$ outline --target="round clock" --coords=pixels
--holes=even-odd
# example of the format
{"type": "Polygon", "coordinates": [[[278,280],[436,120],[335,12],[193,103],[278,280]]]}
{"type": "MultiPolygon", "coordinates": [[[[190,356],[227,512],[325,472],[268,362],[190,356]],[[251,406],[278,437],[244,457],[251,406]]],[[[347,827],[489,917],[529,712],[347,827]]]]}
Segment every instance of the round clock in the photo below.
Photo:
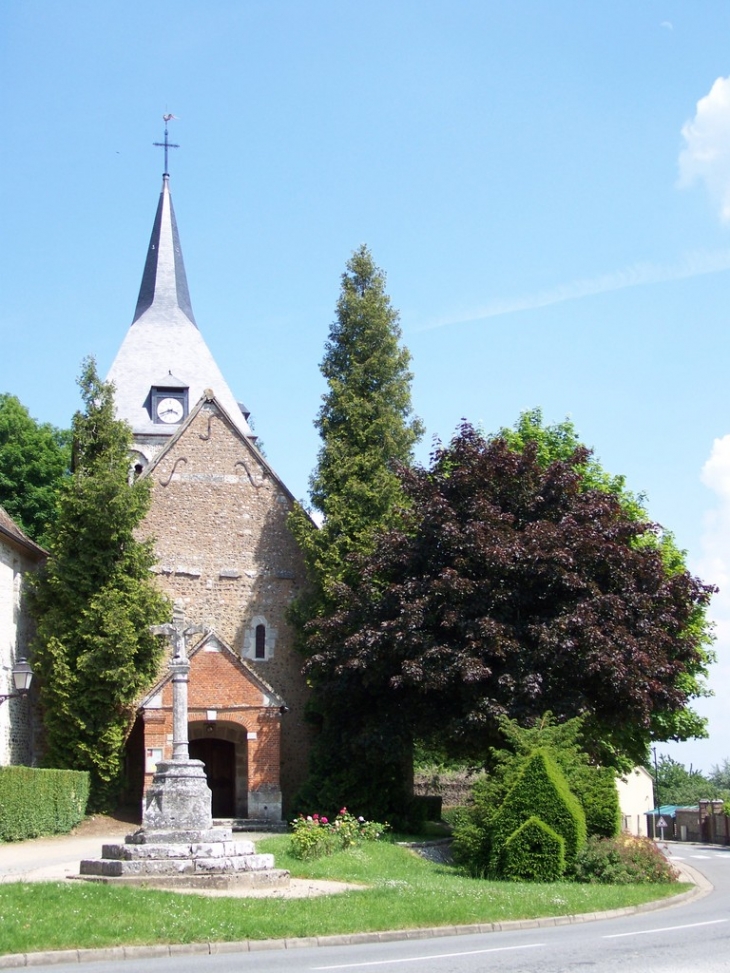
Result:
{"type": "Polygon", "coordinates": [[[158,401],[156,411],[156,415],[158,420],[165,423],[177,423],[182,419],[184,411],[183,403],[178,399],[171,397],[166,397],[158,401]]]}

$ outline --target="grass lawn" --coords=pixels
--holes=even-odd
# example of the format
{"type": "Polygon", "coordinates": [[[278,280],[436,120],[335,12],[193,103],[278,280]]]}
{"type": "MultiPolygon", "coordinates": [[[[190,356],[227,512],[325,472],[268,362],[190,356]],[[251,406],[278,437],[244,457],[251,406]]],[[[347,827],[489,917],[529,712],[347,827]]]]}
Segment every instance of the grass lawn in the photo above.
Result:
{"type": "Polygon", "coordinates": [[[180,943],[311,936],[427,926],[471,924],[599,911],[633,905],[675,894],[687,887],[682,885],[594,886],[565,883],[544,884],[496,883],[462,877],[451,867],[433,864],[394,844],[383,842],[369,844],[306,864],[288,856],[288,836],[275,836],[258,842],[258,850],[275,853],[277,867],[288,868],[294,877],[332,879],[368,885],[367,889],[308,899],[267,899],[221,898],[77,882],[55,883],[13,883],[0,885],[0,953],[158,943],[180,943]]]}

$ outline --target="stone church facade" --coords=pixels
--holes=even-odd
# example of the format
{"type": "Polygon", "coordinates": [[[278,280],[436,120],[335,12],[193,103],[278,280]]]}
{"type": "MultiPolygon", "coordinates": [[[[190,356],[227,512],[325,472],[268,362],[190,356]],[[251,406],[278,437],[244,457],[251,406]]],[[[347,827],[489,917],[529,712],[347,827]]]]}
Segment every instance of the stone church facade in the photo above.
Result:
{"type": "MultiPolygon", "coordinates": [[[[286,522],[295,500],[257,448],[244,408],[236,401],[204,341],[193,316],[168,179],[165,175],[148,251],[135,317],[107,377],[114,383],[117,413],[134,430],[134,474],[151,480],[152,505],[139,533],[154,539],[157,577],[162,590],[183,609],[187,621],[206,630],[192,645],[189,696],[190,755],[204,760],[216,817],[280,820],[306,775],[310,733],[304,717],[307,692],[286,611],[305,584],[303,560],[286,522]]],[[[128,770],[136,795],[149,783],[157,761],[172,756],[172,708],[170,679],[165,673],[143,700],[128,745],[128,770]]]]}

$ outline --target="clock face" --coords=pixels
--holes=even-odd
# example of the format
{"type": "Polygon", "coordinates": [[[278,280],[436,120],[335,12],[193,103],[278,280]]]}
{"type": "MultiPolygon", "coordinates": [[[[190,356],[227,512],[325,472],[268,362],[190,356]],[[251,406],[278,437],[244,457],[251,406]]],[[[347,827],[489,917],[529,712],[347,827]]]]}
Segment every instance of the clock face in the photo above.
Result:
{"type": "Polygon", "coordinates": [[[171,424],[179,422],[182,418],[184,413],[184,408],[183,404],[179,399],[171,397],[165,397],[158,401],[156,409],[156,416],[158,421],[171,424]]]}

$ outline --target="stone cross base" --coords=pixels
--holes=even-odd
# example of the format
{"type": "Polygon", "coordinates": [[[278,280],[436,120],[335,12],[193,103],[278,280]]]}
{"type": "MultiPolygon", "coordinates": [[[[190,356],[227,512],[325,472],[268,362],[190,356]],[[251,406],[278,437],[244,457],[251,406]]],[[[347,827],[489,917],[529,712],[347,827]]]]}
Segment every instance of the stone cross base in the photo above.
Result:
{"type": "Polygon", "coordinates": [[[164,888],[185,887],[227,888],[232,887],[265,888],[289,888],[289,872],[275,869],[273,855],[256,853],[253,842],[233,840],[230,829],[218,828],[199,832],[151,832],[143,829],[126,837],[124,843],[103,845],[101,859],[81,861],[79,878],[123,884],[137,884],[164,888]]]}
{"type": "Polygon", "coordinates": [[[151,785],[145,793],[143,816],[143,826],[145,830],[157,830],[176,831],[180,830],[201,831],[212,828],[211,801],[211,792],[208,786],[203,761],[190,759],[178,760],[159,761],[151,785]]]}

